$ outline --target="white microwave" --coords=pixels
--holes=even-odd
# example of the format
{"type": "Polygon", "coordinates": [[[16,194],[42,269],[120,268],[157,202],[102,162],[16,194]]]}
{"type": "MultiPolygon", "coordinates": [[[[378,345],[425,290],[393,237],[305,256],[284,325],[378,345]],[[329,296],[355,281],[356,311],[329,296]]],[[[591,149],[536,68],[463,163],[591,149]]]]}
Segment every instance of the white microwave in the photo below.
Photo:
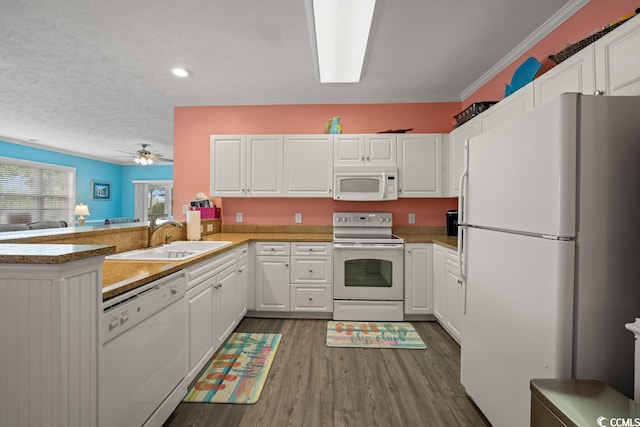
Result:
{"type": "Polygon", "coordinates": [[[371,166],[334,166],[334,182],[333,197],[335,200],[352,201],[367,201],[398,200],[398,171],[397,167],[371,166]]]}

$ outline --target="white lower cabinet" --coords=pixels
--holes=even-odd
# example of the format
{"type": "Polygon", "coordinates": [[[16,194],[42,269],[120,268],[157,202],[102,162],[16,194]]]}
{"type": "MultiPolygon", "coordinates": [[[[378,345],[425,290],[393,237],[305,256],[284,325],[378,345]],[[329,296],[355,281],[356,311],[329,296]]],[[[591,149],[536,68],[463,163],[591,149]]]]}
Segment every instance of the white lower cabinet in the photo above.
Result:
{"type": "Polygon", "coordinates": [[[459,267],[456,251],[441,246],[437,244],[433,246],[433,278],[434,300],[434,311],[433,313],[438,321],[457,342],[460,343],[462,332],[462,321],[464,314],[465,290],[465,286],[459,275],[459,267]]]}
{"type": "Polygon", "coordinates": [[[405,246],[405,280],[404,289],[405,293],[404,304],[404,314],[433,314],[433,245],[430,243],[407,243],[405,246]]]}
{"type": "Polygon", "coordinates": [[[224,341],[235,328],[246,312],[246,290],[244,297],[244,303],[241,303],[242,295],[241,274],[242,258],[238,263],[236,257],[238,251],[229,251],[186,268],[187,286],[186,300],[187,308],[187,340],[188,356],[187,383],[192,381],[224,341]]]}
{"type": "Polygon", "coordinates": [[[215,334],[214,327],[213,298],[213,285],[215,281],[215,277],[211,277],[188,291],[186,295],[187,299],[188,357],[188,364],[189,368],[188,377],[191,378],[195,376],[203,365],[208,361],[213,354],[214,350],[214,338],[215,334]]]}
{"type": "Polygon", "coordinates": [[[237,276],[236,315],[238,324],[243,319],[247,312],[248,306],[248,295],[249,275],[248,252],[248,245],[245,245],[235,251],[238,260],[237,265],[237,276]]]}
{"type": "Polygon", "coordinates": [[[290,311],[289,285],[290,269],[290,246],[289,242],[257,242],[256,247],[256,311],[290,311]]]}
{"type": "Polygon", "coordinates": [[[216,282],[213,288],[213,304],[214,314],[215,336],[214,344],[216,349],[220,347],[235,328],[237,324],[237,315],[236,311],[237,303],[237,289],[238,291],[237,281],[238,277],[237,272],[237,266],[233,265],[216,275],[216,282]]]}
{"type": "Polygon", "coordinates": [[[332,312],[332,281],[333,275],[331,251],[331,242],[257,242],[256,247],[256,311],[303,312],[332,312]]]}

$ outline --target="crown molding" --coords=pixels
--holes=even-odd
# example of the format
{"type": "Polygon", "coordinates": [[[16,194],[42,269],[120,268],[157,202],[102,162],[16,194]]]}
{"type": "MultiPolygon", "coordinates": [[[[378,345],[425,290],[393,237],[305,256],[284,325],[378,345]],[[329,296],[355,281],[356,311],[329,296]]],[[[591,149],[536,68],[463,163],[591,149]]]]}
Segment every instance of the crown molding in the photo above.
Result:
{"type": "Polygon", "coordinates": [[[460,100],[463,101],[469,97],[487,83],[498,74],[533,47],[570,17],[587,4],[591,0],[572,0],[544,23],[503,58],[460,94],[460,100]]]}

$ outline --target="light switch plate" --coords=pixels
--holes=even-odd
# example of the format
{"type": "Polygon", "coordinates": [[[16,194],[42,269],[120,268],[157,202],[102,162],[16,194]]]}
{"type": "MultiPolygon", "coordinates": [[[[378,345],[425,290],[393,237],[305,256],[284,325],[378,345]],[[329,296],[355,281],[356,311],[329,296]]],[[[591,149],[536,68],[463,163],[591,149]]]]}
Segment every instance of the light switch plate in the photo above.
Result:
{"type": "Polygon", "coordinates": [[[408,216],[408,223],[410,224],[414,224],[415,222],[415,213],[409,213],[408,216]]]}
{"type": "Polygon", "coordinates": [[[182,213],[186,215],[188,213],[189,209],[189,205],[182,205],[182,213]]]}
{"type": "Polygon", "coordinates": [[[302,223],[302,213],[295,213],[295,223],[298,224],[302,223]]]}
{"type": "Polygon", "coordinates": [[[243,221],[243,213],[241,212],[237,212],[236,215],[236,223],[242,223],[243,221]]]}

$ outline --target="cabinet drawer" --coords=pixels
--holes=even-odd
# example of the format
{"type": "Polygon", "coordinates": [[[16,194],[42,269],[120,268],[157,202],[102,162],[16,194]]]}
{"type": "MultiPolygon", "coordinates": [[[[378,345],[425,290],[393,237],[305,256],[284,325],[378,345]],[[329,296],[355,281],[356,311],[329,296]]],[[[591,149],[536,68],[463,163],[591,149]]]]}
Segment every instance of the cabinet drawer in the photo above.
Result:
{"type": "Polygon", "coordinates": [[[290,242],[256,242],[256,255],[290,255],[290,242]]]}
{"type": "Polygon", "coordinates": [[[209,278],[228,267],[236,262],[235,251],[230,251],[217,256],[212,259],[200,262],[193,266],[186,269],[187,274],[187,289],[191,288],[206,279],[209,278]]]}
{"type": "Polygon", "coordinates": [[[332,244],[329,242],[293,242],[291,249],[292,255],[321,255],[328,256],[332,255],[332,244]]]}
{"type": "Polygon", "coordinates": [[[236,249],[236,256],[238,260],[246,259],[248,255],[248,245],[246,244],[242,246],[241,246],[236,249]]]}
{"type": "Polygon", "coordinates": [[[291,301],[290,306],[292,311],[325,312],[332,312],[332,289],[330,285],[299,285],[295,284],[291,286],[291,301]]]}
{"type": "Polygon", "coordinates": [[[459,267],[459,262],[458,255],[457,251],[452,250],[447,248],[446,251],[446,262],[447,264],[457,268],[459,267]]]}
{"type": "Polygon", "coordinates": [[[332,266],[331,257],[307,257],[291,256],[291,262],[292,266],[291,271],[291,283],[307,283],[328,284],[332,284],[332,266]]]}

